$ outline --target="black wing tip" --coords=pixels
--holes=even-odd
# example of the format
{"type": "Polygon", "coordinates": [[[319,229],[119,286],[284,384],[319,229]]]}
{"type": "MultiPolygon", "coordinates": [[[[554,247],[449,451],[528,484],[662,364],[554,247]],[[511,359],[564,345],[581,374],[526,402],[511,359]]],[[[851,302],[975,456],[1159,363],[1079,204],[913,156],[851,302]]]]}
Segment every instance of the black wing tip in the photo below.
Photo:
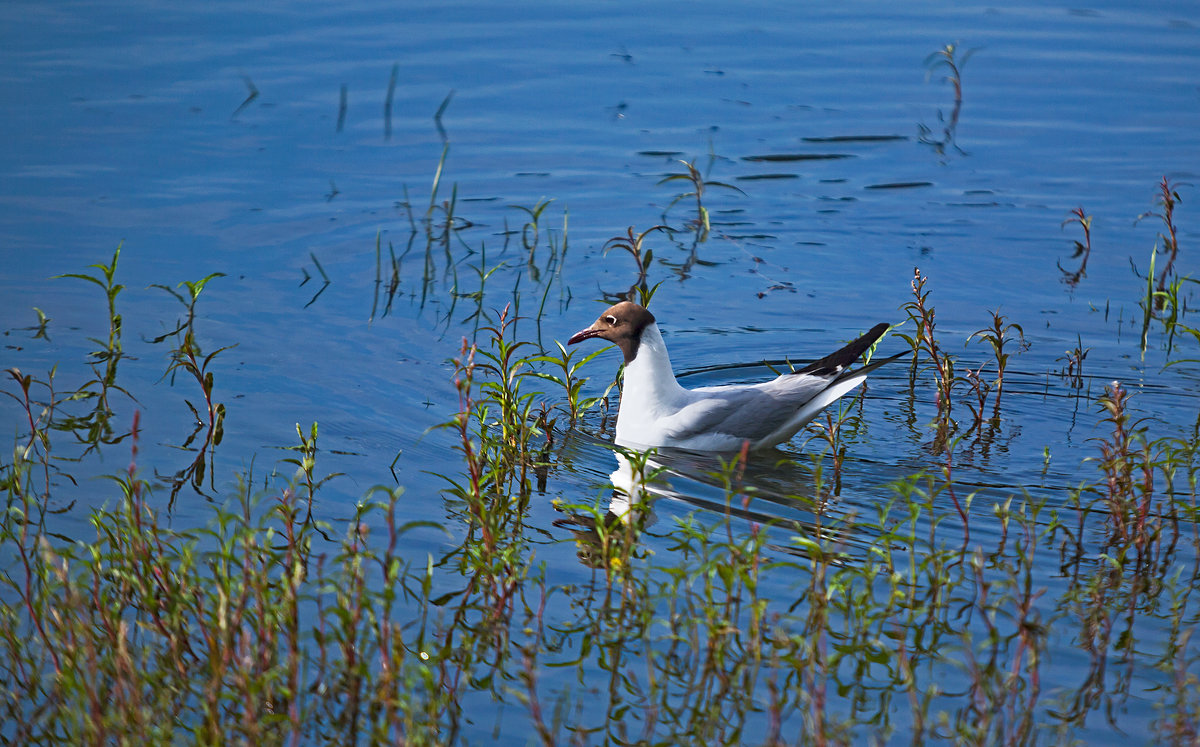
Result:
{"type": "MultiPolygon", "coordinates": [[[[843,372],[845,368],[851,365],[889,329],[890,325],[886,323],[879,323],[874,326],[866,333],[835,352],[800,369],[795,373],[821,376],[835,375],[843,372]]],[[[891,357],[888,361],[895,359],[891,357]]]]}
{"type": "Polygon", "coordinates": [[[863,375],[873,371],[887,364],[904,359],[909,359],[913,356],[911,351],[907,351],[884,358],[872,360],[869,364],[847,372],[842,376],[855,375],[863,375]]]}

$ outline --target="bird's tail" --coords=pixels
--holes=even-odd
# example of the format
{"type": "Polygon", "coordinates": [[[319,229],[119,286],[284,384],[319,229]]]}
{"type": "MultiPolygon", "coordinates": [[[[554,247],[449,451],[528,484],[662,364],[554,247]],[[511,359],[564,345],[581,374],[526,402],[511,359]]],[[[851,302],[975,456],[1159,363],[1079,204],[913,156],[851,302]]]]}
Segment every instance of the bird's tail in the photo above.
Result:
{"type": "Polygon", "coordinates": [[[838,378],[839,380],[853,376],[860,375],[864,376],[878,368],[895,361],[911,357],[912,353],[909,351],[890,356],[886,358],[875,360],[864,366],[843,372],[838,378]]]}
{"type": "MultiPolygon", "coordinates": [[[[831,376],[843,373],[847,367],[851,365],[887,331],[890,326],[886,323],[881,323],[876,325],[863,335],[837,351],[800,369],[794,373],[821,376],[831,376]]],[[[857,369],[858,373],[875,368],[900,356],[895,356],[877,363],[873,363],[863,369],[857,369]]]]}

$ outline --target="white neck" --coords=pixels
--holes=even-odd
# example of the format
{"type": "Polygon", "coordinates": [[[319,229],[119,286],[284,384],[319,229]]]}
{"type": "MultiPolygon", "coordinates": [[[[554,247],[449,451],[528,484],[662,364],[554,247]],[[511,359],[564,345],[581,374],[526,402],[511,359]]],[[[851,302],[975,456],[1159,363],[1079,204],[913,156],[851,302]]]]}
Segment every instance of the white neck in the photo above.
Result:
{"type": "Polygon", "coordinates": [[[657,417],[660,412],[673,410],[686,391],[674,377],[665,343],[656,323],[652,323],[644,329],[634,359],[625,365],[624,380],[617,425],[617,440],[621,441],[622,424],[644,423],[657,417]]]}

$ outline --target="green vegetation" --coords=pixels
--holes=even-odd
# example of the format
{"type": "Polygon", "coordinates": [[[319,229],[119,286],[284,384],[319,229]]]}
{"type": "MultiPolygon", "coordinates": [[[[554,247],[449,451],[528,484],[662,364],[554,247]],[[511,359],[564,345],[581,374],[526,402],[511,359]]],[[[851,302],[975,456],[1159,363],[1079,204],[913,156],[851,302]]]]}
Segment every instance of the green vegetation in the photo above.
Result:
{"type": "Polygon", "coordinates": [[[939,109],[938,118],[942,127],[940,135],[934,135],[932,128],[923,124],[919,125],[919,142],[931,146],[938,154],[944,154],[946,147],[952,146],[961,153],[962,149],[956,144],[956,132],[962,109],[963,99],[962,70],[968,59],[978,50],[972,49],[962,51],[958,44],[950,43],[926,58],[927,78],[932,77],[935,72],[945,70],[945,74],[942,80],[951,84],[954,91],[953,105],[948,116],[939,109]]]}
{"type": "Polygon", "coordinates": [[[687,227],[693,230],[700,242],[706,239],[711,229],[709,212],[703,203],[703,197],[706,189],[716,187],[735,191],[744,194],[740,188],[727,183],[708,179],[696,168],[695,162],[680,161],[685,170],[681,173],[667,175],[658,184],[680,181],[684,182],[690,186],[690,190],[676,195],[663,212],[663,220],[666,221],[666,214],[677,203],[690,198],[694,200],[697,216],[689,222],[687,227]]]}
{"type": "MultiPolygon", "coordinates": [[[[1009,427],[1000,408],[1012,356],[1028,347],[1025,331],[996,311],[956,357],[936,326],[930,279],[916,269],[900,333],[915,355],[901,413],[931,407],[930,443],[915,474],[899,476],[857,511],[839,501],[850,446],[863,439],[863,400],[849,401],[809,426],[811,489],[788,498],[802,520],[764,512],[744,453],[721,462],[708,477],[724,498],[716,509],[694,509],[654,526],[654,484],[666,455],[622,454],[650,490],[629,497],[629,511],[607,512],[589,497],[563,497],[576,457],[564,443],[605,415],[615,388],[586,379],[597,351],[581,359],[519,322],[524,298],[540,323],[560,278],[568,238],[541,223],[549,199],[521,209],[521,273],[534,287],[495,290],[485,248],[469,253],[478,286],[467,290],[449,257],[465,224],[456,196],[437,202],[445,150],[429,203],[401,255],[378,239],[372,319],[391,310],[405,255],[425,249],[420,302],[440,290],[472,304],[471,314],[442,310],[474,325],[453,365],[458,407],[435,433],[462,458],[437,495],[414,496],[397,487],[370,488],[341,526],[314,512],[337,474],[324,472],[315,422],[264,480],[247,471],[231,493],[211,478],[229,401],[216,386],[226,344],[201,351],[198,306],[221,292],[217,274],[164,289],[181,303],[185,315],[151,343],[170,346],[165,377],[191,390],[193,464],[157,480],[143,463],[139,407],[121,382],[117,367],[155,365],[123,355],[118,254],[91,274],[71,274],[103,289],[109,335],[96,338],[83,383],[62,393],[58,368],[37,376],[9,368],[7,390],[23,422],[0,476],[6,510],[0,516],[0,737],[17,744],[315,744],[479,742],[489,738],[557,743],[845,744],[884,741],[1014,744],[1072,741],[1105,720],[1122,729],[1128,704],[1151,702],[1157,716],[1136,727],[1156,743],[1193,744],[1200,724],[1197,654],[1190,635],[1200,617],[1199,419],[1187,433],[1171,433],[1138,415],[1136,396],[1114,381],[1096,401],[1104,427],[1079,485],[1007,492],[961,481],[955,470],[1009,427]],[[76,536],[65,536],[53,513],[72,465],[70,448],[108,455],[112,469],[76,536]],[[181,489],[209,498],[201,524],[179,529],[170,514],[181,489]],[[538,556],[541,546],[573,541],[581,568],[554,568],[538,556]],[[409,500],[444,505],[449,521],[399,521],[409,500]],[[541,523],[532,517],[552,496],[561,519],[541,523]]],[[[1180,246],[1174,242],[1161,274],[1150,271],[1143,341],[1158,317],[1166,337],[1200,338],[1183,320],[1178,278],[1167,277],[1180,246]]],[[[636,260],[635,290],[648,301],[653,257],[642,241],[660,226],[609,240],[636,260]]],[[[1070,389],[1082,390],[1082,341],[1064,366],[1070,389]]],[[[1163,219],[1173,243],[1176,193],[1163,181],[1163,219]]],[[[1090,253],[1090,216],[1076,212],[1090,253]]]]}

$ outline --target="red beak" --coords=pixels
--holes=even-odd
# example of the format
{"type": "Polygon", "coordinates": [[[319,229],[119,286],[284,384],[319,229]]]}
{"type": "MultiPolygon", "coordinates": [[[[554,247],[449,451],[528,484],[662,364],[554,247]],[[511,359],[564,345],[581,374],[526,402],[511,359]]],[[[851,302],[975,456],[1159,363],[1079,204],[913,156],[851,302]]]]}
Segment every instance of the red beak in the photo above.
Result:
{"type": "Polygon", "coordinates": [[[599,331],[589,327],[574,334],[568,341],[568,345],[573,345],[585,340],[598,336],[600,333],[599,331]]]}

